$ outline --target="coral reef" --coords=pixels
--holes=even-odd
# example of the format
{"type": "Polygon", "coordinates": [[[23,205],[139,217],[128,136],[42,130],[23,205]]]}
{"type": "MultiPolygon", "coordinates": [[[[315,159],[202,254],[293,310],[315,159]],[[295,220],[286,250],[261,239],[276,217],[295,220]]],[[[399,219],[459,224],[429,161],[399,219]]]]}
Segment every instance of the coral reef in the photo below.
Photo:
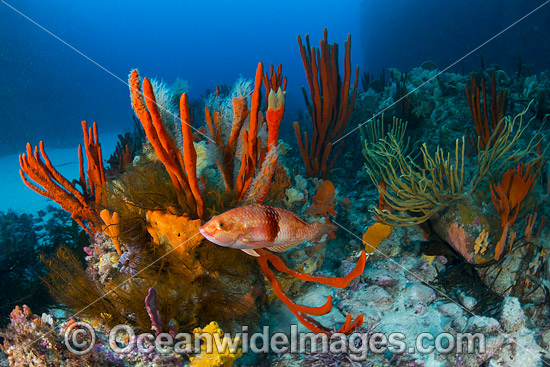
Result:
{"type": "MultiPolygon", "coordinates": [[[[454,142],[454,158],[437,147],[435,156],[430,155],[426,144],[422,143],[420,150],[410,146],[410,138],[406,137],[406,124],[396,120],[386,128],[383,121],[371,121],[363,131],[367,172],[384,202],[385,207],[371,207],[380,221],[395,226],[406,226],[425,223],[424,228],[446,242],[468,262],[481,266],[478,270],[484,282],[499,293],[518,296],[522,299],[539,300],[542,290],[539,281],[534,285],[522,275],[520,269],[525,269],[526,263],[531,263],[536,274],[545,264],[536,260],[545,249],[516,234],[524,230],[510,230],[519,214],[529,218],[530,223],[525,222],[526,233],[531,233],[536,220],[536,209],[531,213],[522,209],[521,202],[531,203],[534,189],[544,181],[537,178],[546,163],[545,152],[538,142],[541,138],[540,130],[531,133],[535,116],[528,118],[531,102],[518,111],[514,118],[504,116],[507,106],[516,94],[497,89],[498,71],[490,72],[492,82],[490,98],[481,72],[481,87],[477,87],[480,76],[471,75],[471,87],[465,86],[468,105],[476,131],[454,142]],[[491,199],[491,206],[484,204],[488,195],[491,199]],[[466,152],[465,139],[469,142],[470,149],[466,152]],[[528,291],[520,291],[521,285],[528,287],[528,291]]],[[[545,219],[541,217],[538,234],[544,227],[545,219]]],[[[432,98],[438,103],[435,93],[432,98]]]]}
{"type": "MultiPolygon", "coordinates": [[[[259,62],[253,80],[240,79],[232,86],[220,85],[205,99],[202,126],[196,125],[185,83],[178,81],[173,87],[132,70],[129,77],[131,103],[137,118],[135,132],[122,135],[106,169],[97,126],[83,122],[84,150],[79,146],[79,178],[72,181],[62,176],[47,157],[43,141],[20,156],[21,178],[31,189],[59,204],[64,211],[52,211],[50,219],[36,219],[9,212],[0,214],[1,245],[0,262],[11,266],[0,280],[23,286],[8,293],[6,314],[18,303],[36,306],[29,294],[38,290],[42,278],[53,299],[44,300],[56,314],[35,316],[27,306],[14,308],[3,334],[2,350],[11,365],[143,365],[161,366],[306,365],[438,366],[535,365],[550,344],[547,320],[550,313],[549,232],[546,227],[550,184],[545,124],[550,80],[547,73],[511,78],[496,66],[467,75],[439,73],[433,61],[405,73],[391,67],[375,82],[368,73],[362,76],[364,92],[357,95],[358,67],[353,78],[350,59],[351,37],[345,43],[343,75],[339,71],[337,45],[328,44],[326,29],[319,50],[297,37],[310,91],[303,91],[313,132],[294,122],[298,150],[292,150],[281,128],[287,103],[286,85],[281,66],[266,68],[259,62]],[[486,351],[465,355],[457,352],[457,344],[449,348],[450,353],[413,351],[377,353],[361,349],[367,342],[360,341],[341,351],[243,356],[239,337],[230,338],[240,325],[270,325],[279,331],[298,323],[299,331],[311,331],[321,339],[355,334],[368,335],[406,330],[409,334],[484,332],[486,351]],[[332,227],[325,237],[276,254],[265,248],[253,248],[257,257],[207,241],[213,238],[198,229],[213,216],[250,204],[283,207],[316,226],[332,227]],[[202,335],[186,343],[200,344],[200,350],[168,353],[111,353],[109,347],[135,344],[135,338],[123,334],[110,346],[106,334],[120,323],[154,336],[193,332],[202,335]],[[62,340],[64,333],[80,322],[87,322],[97,334],[97,345],[85,356],[72,355],[62,340]],[[345,150],[342,142],[348,122],[361,117],[362,156],[345,150]],[[389,123],[371,116],[381,110],[395,116],[389,123]],[[210,348],[212,340],[222,341],[223,348],[210,348]],[[298,175],[304,164],[306,178],[298,175]]],[[[259,243],[242,234],[231,232],[244,246],[259,243]]],[[[417,347],[411,338],[404,347],[417,347]]]]}
{"type": "MultiPolygon", "coordinates": [[[[288,147],[279,142],[279,129],[284,115],[286,82],[280,66],[265,73],[259,62],[253,85],[240,79],[227,94],[220,93],[220,87],[207,101],[204,116],[207,130],[193,129],[186,92],[179,99],[179,116],[173,105],[173,95],[162,82],[141,78],[135,69],[129,75],[132,105],[143,130],[136,128],[133,135],[121,136],[108,170],[104,168],[97,124],[89,128],[83,121],[84,147],[89,169],[84,170],[84,155],[79,147],[80,179],[70,182],[52,166],[42,142],[33,151],[30,145],[20,158],[22,179],[31,189],[57,202],[91,238],[83,249],[86,255],[84,268],[72,249],[63,246],[41,258],[49,271],[42,277],[58,306],[106,331],[118,324],[128,324],[157,335],[166,332],[173,334],[216,318],[229,331],[242,322],[252,323],[256,320],[261,304],[256,301],[266,288],[265,276],[273,288],[274,294],[286,304],[304,325],[315,331],[332,332],[332,325],[323,326],[309,317],[327,314],[332,307],[330,296],[324,306],[302,306],[291,301],[284,289],[297,291],[301,288],[297,280],[316,282],[342,288],[362,273],[366,259],[363,253],[352,272],[341,278],[314,276],[324,260],[323,241],[300,255],[311,258],[297,271],[291,270],[279,256],[263,251],[256,264],[248,255],[209,243],[198,231],[205,218],[239,205],[270,203],[292,206],[298,201],[306,201],[304,214],[315,221],[327,222],[336,214],[335,205],[336,190],[331,181],[314,180],[316,194],[309,197],[305,180],[297,176],[293,187],[287,168],[279,161],[279,148],[288,153],[288,147]],[[289,277],[277,278],[268,263],[289,277]],[[266,87],[266,106],[262,109],[262,84],[266,87]],[[181,127],[174,128],[174,117],[180,117],[181,127]],[[142,148],[137,148],[144,135],[147,139],[142,148]]],[[[191,365],[228,365],[241,355],[220,352],[218,356],[208,355],[191,357],[191,365]]],[[[349,334],[363,323],[360,315],[353,321],[349,315],[339,331],[349,334]]],[[[52,352],[47,348],[33,353],[44,359],[52,352]]],[[[222,333],[219,329],[208,331],[212,335],[222,333]]]]}
{"type": "Polygon", "coordinates": [[[32,313],[30,308],[25,305],[22,307],[16,306],[10,315],[10,323],[5,331],[1,335],[4,340],[1,349],[8,356],[8,360],[11,366],[21,367],[26,366],[57,366],[61,365],[73,367],[88,365],[117,366],[123,366],[123,363],[112,360],[109,351],[104,344],[97,344],[93,351],[84,355],[79,355],[71,352],[63,341],[63,335],[66,328],[70,328],[71,321],[63,325],[57,325],[52,315],[44,314],[40,317],[32,313]]]}
{"type": "MultiPolygon", "coordinates": [[[[22,156],[22,167],[29,176],[51,190],[38,192],[56,200],[94,236],[91,244],[86,247],[88,268],[84,270],[71,252],[64,248],[44,260],[51,272],[44,278],[57,300],[82,314],[110,325],[128,321],[146,330],[151,329],[150,317],[143,308],[143,300],[150,299],[149,289],[155,289],[157,306],[163,311],[156,325],[169,325],[172,320],[187,327],[194,325],[198,320],[218,319],[224,322],[249,315],[254,318],[254,305],[243,300],[244,295],[261,286],[258,272],[247,257],[207,243],[197,232],[207,202],[215,212],[243,200],[250,189],[258,201],[256,190],[265,198],[271,182],[270,178],[258,183],[253,180],[257,169],[259,176],[265,177],[265,166],[275,167],[277,153],[263,165],[268,146],[274,148],[284,105],[284,92],[272,92],[267,110],[267,126],[271,139],[263,146],[258,135],[260,126],[250,128],[250,134],[235,132],[233,145],[251,145],[243,150],[243,161],[249,164],[240,166],[241,176],[231,177],[232,182],[237,182],[238,191],[219,189],[216,182],[204,181],[200,185],[197,173],[197,156],[189,123],[188,104],[185,93],[180,100],[182,121],[182,154],[162,119],[151,83],[144,79],[142,97],[139,76],[135,70],[130,76],[133,105],[156,156],[125,162],[126,171],[105,182],[96,125],[91,131],[83,124],[89,168],[86,181],[81,158],[81,193],[52,167],[40,144],[45,163],[40,162],[36,148],[34,155],[22,156]],[[215,196],[202,197],[211,192],[225,195],[222,199],[215,196]],[[265,150],[261,156],[253,153],[257,147],[265,150]],[[73,285],[65,291],[64,284],[73,285]]],[[[263,70],[260,63],[256,79],[255,116],[260,118],[259,101],[263,70]]],[[[237,161],[234,148],[230,159],[237,161]]],[[[263,120],[256,119],[256,124],[263,126],[263,120]]],[[[246,108],[247,98],[240,96],[246,108]]],[[[236,124],[244,124],[244,118],[236,124]]]]}

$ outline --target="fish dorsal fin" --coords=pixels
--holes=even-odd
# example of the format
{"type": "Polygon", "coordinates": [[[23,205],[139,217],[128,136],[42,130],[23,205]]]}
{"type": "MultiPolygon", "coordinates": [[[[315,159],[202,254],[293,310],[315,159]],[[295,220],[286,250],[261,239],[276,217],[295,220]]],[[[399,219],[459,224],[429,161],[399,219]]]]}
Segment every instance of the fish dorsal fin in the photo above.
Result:
{"type": "Polygon", "coordinates": [[[310,224],[304,221],[304,220],[294,213],[291,212],[294,216],[297,221],[305,225],[309,225],[310,224]]]}
{"type": "Polygon", "coordinates": [[[306,222],[301,218],[297,216],[296,217],[300,223],[301,223],[305,225],[309,225],[310,224],[306,222]]]}
{"type": "Polygon", "coordinates": [[[251,256],[255,257],[259,257],[260,255],[253,249],[241,249],[242,251],[251,256]]]}
{"type": "Polygon", "coordinates": [[[285,213],[289,214],[295,220],[300,223],[304,225],[308,225],[311,224],[305,221],[296,214],[295,213],[288,210],[278,209],[279,208],[269,207],[276,211],[281,211],[281,210],[285,213]]]}
{"type": "Polygon", "coordinates": [[[267,249],[273,252],[282,252],[286,251],[291,248],[305,241],[303,240],[299,240],[301,241],[296,241],[288,244],[277,246],[272,247],[268,247],[267,249]]]}

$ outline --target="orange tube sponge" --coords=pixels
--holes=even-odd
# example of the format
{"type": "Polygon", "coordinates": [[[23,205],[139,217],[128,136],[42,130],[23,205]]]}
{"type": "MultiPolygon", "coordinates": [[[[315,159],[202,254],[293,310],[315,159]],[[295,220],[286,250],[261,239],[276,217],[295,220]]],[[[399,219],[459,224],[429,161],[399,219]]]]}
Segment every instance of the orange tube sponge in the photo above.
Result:
{"type": "Polygon", "coordinates": [[[272,90],[269,95],[267,112],[266,113],[266,117],[268,128],[268,148],[270,149],[278,144],[278,140],[279,128],[284,114],[285,106],[285,93],[280,87],[276,93],[272,90]]]}
{"type": "MultiPolygon", "coordinates": [[[[97,125],[94,121],[93,126],[88,128],[86,121],[82,121],[82,127],[84,138],[84,143],[88,164],[88,168],[87,172],[88,176],[88,184],[91,194],[94,196],[96,204],[102,204],[103,193],[104,193],[106,182],[101,149],[98,139],[98,134],[97,125]]],[[[81,174],[81,181],[83,179],[82,172],[81,174]]]]}
{"type": "MultiPolygon", "coordinates": [[[[330,312],[332,308],[332,300],[331,296],[327,296],[327,302],[321,306],[307,306],[299,305],[290,300],[284,291],[281,284],[267,264],[270,263],[278,270],[301,280],[314,282],[337,288],[345,288],[351,281],[359,276],[363,273],[366,262],[366,253],[362,252],[356,265],[352,271],[346,276],[342,278],[334,278],[318,276],[313,276],[295,271],[288,268],[284,262],[276,255],[264,249],[256,249],[256,252],[260,255],[257,259],[260,268],[271,284],[274,293],[289,309],[303,325],[313,332],[324,333],[330,335],[333,331],[324,327],[309,316],[321,316],[330,312]]],[[[347,334],[352,332],[363,323],[363,315],[359,315],[352,324],[351,315],[347,315],[345,324],[336,332],[347,334]]]]}
{"type": "Polygon", "coordinates": [[[132,105],[156,154],[167,170],[177,193],[179,202],[182,207],[198,214],[197,202],[196,201],[188,181],[184,166],[183,158],[174,141],[165,128],[162,122],[151,83],[145,77],[143,83],[143,95],[141,94],[140,79],[137,70],[132,70],[129,81],[131,93],[132,105]]]}
{"type": "Polygon", "coordinates": [[[252,181],[258,162],[258,138],[259,124],[258,115],[260,111],[260,102],[262,81],[263,65],[260,61],[257,68],[254,85],[254,91],[251,98],[251,103],[249,125],[249,130],[244,130],[242,137],[245,150],[241,162],[241,167],[238,174],[236,184],[236,188],[239,195],[239,201],[243,199],[252,181]]]}
{"type": "Polygon", "coordinates": [[[196,202],[196,207],[198,218],[204,218],[204,201],[201,193],[199,187],[196,169],[197,167],[197,155],[194,147],[189,115],[189,108],[187,94],[183,93],[180,99],[180,109],[181,119],[184,163],[186,172],[187,172],[189,185],[196,202]]]}

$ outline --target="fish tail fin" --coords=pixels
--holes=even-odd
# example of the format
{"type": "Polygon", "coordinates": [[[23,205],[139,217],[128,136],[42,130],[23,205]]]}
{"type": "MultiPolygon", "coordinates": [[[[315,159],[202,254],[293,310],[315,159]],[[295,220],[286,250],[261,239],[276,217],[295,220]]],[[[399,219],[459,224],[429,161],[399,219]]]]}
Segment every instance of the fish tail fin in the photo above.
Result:
{"type": "Polygon", "coordinates": [[[311,224],[313,227],[313,235],[311,240],[314,241],[321,241],[323,237],[323,236],[328,235],[337,230],[336,226],[330,223],[325,223],[315,222],[311,224]]]}

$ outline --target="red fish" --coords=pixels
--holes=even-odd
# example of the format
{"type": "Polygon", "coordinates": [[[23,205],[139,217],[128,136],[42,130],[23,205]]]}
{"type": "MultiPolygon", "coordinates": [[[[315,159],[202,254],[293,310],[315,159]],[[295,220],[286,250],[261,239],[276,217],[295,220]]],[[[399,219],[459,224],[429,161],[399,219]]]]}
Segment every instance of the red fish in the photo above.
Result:
{"type": "Polygon", "coordinates": [[[259,205],[250,205],[236,208],[213,217],[199,229],[200,233],[211,242],[224,247],[239,249],[252,256],[260,256],[254,249],[265,248],[275,252],[285,251],[305,241],[320,241],[324,235],[337,230],[335,225],[316,222],[310,223],[305,222],[292,212],[284,209],[259,205]]]}

